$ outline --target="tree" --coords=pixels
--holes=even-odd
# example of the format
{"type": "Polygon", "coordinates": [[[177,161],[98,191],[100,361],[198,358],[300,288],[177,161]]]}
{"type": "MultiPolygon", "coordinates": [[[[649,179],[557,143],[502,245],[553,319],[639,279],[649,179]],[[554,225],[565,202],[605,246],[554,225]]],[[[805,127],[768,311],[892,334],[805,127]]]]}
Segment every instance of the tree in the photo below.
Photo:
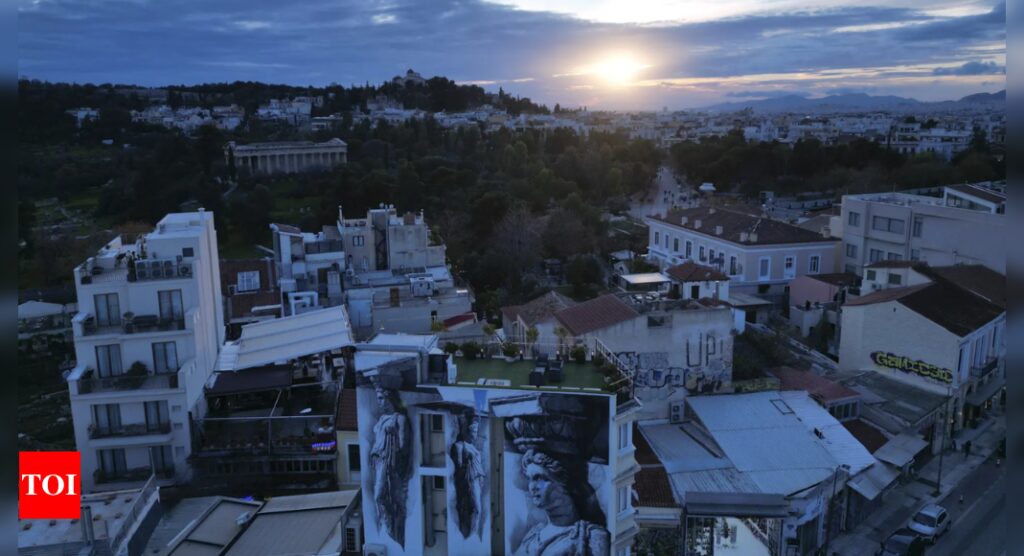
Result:
{"type": "Polygon", "coordinates": [[[598,262],[593,256],[585,255],[581,255],[572,258],[566,266],[565,275],[568,282],[572,285],[573,291],[575,297],[592,297],[592,289],[593,285],[601,283],[603,278],[603,272],[598,262]]]}
{"type": "Polygon", "coordinates": [[[494,228],[492,242],[495,249],[509,259],[513,267],[520,269],[531,268],[539,262],[541,251],[541,241],[540,224],[523,203],[519,202],[510,208],[494,228]]]}

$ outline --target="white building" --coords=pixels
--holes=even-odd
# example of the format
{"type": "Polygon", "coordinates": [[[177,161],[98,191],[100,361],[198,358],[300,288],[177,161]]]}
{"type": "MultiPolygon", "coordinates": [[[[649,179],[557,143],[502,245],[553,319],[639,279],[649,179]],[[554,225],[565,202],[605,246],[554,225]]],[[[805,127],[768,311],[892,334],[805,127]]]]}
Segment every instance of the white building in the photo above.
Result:
{"type": "Polygon", "coordinates": [[[162,485],[188,481],[190,473],[187,460],[191,451],[190,418],[203,414],[202,393],[225,335],[214,214],[201,211],[168,214],[157,225],[155,230],[129,245],[116,238],[74,270],[79,312],[72,321],[77,364],[67,377],[77,449],[81,454],[83,492],[118,489],[141,484],[154,472],[162,485]]]}
{"type": "Polygon", "coordinates": [[[730,292],[769,295],[784,295],[788,282],[799,276],[832,272],[835,264],[838,240],[791,225],[762,217],[714,207],[700,207],[687,209],[674,209],[663,215],[657,215],[646,218],[649,229],[648,259],[663,268],[680,264],[687,260],[710,266],[729,276],[730,292]]]}
{"type": "Polygon", "coordinates": [[[628,379],[608,381],[596,365],[587,363],[449,357],[438,349],[436,336],[382,334],[356,348],[355,358],[365,541],[364,553],[398,555],[542,554],[546,547],[565,546],[575,554],[628,556],[637,529],[633,501],[633,477],[639,469],[633,454],[632,428],[639,405],[629,394],[628,379]],[[544,387],[535,386],[537,374],[550,378],[544,387]]]}
{"type": "Polygon", "coordinates": [[[860,275],[864,265],[884,260],[905,260],[926,262],[932,266],[963,264],[982,264],[1000,273],[1006,271],[1006,244],[1005,215],[1001,214],[1003,203],[998,192],[978,187],[946,187],[944,198],[902,193],[883,193],[843,196],[841,216],[832,232],[841,234],[843,246],[840,266],[842,270],[860,275]]]}
{"type": "Polygon", "coordinates": [[[230,165],[233,156],[236,169],[256,174],[293,173],[323,171],[347,163],[347,144],[339,138],[334,138],[320,144],[309,141],[273,142],[238,145],[232,140],[224,148],[226,163],[230,165]]]}
{"type": "Polygon", "coordinates": [[[980,265],[940,267],[887,263],[866,266],[862,292],[868,294],[843,304],[841,313],[842,327],[838,366],[843,370],[870,370],[919,389],[947,397],[945,413],[951,430],[940,429],[939,437],[957,433],[970,419],[980,418],[992,405],[1005,383],[1006,311],[1006,277],[980,265]]]}

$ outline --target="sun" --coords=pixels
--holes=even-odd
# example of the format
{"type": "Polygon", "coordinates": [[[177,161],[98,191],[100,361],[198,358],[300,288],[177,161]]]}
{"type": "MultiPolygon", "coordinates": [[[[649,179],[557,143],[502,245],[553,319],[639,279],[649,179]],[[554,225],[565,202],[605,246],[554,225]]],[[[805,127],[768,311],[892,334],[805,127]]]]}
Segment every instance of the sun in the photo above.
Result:
{"type": "Polygon", "coordinates": [[[597,76],[612,85],[625,85],[631,83],[642,71],[650,66],[630,56],[618,55],[606,58],[596,63],[591,65],[589,73],[597,76]]]}

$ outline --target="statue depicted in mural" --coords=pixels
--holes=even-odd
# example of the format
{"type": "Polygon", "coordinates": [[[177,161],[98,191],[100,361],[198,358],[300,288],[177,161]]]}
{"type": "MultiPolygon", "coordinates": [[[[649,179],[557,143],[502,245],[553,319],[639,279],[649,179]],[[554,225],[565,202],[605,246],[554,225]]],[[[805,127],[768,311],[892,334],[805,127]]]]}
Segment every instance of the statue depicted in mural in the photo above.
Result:
{"type": "Polygon", "coordinates": [[[537,523],[522,540],[519,552],[528,556],[608,556],[610,549],[610,534],[604,526],[605,516],[597,502],[595,492],[586,479],[586,460],[577,460],[570,466],[564,461],[537,450],[530,449],[522,456],[521,464],[527,481],[530,500],[546,514],[547,522],[537,523]]]}
{"type": "Polygon", "coordinates": [[[411,470],[411,461],[410,430],[407,417],[398,394],[397,390],[384,388],[379,383],[374,385],[380,414],[373,428],[372,447],[369,458],[374,477],[373,494],[377,525],[382,532],[388,535],[404,547],[404,533],[407,510],[407,493],[411,470]]]}
{"type": "Polygon", "coordinates": [[[485,473],[481,454],[476,444],[481,419],[471,410],[456,415],[459,424],[458,435],[449,452],[454,465],[454,475],[453,480],[456,497],[455,507],[459,530],[464,538],[468,538],[473,532],[480,533],[480,524],[482,505],[482,492],[485,473]]]}

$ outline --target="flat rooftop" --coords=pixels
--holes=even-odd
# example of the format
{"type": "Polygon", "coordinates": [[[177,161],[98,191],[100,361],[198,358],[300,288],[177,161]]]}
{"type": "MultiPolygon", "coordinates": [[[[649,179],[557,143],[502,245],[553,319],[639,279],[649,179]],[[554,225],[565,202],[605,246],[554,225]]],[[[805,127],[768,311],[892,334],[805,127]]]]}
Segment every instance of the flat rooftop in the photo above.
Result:
{"type": "Polygon", "coordinates": [[[476,359],[456,358],[454,362],[457,368],[456,386],[471,386],[484,385],[490,387],[503,387],[544,391],[579,391],[595,393],[610,393],[603,374],[591,363],[567,362],[563,364],[563,380],[559,383],[547,381],[543,387],[530,386],[529,376],[535,366],[535,361],[531,359],[511,362],[507,362],[503,359],[492,359],[480,358],[476,359]]]}
{"type": "MultiPolygon", "coordinates": [[[[141,490],[136,489],[81,496],[81,507],[90,507],[93,518],[93,531],[96,539],[106,539],[111,538],[126,525],[127,517],[134,503],[141,495],[141,490]]],[[[55,520],[39,519],[20,519],[18,523],[18,548],[42,547],[83,541],[82,526],[79,519],[59,519],[55,520]]]]}

